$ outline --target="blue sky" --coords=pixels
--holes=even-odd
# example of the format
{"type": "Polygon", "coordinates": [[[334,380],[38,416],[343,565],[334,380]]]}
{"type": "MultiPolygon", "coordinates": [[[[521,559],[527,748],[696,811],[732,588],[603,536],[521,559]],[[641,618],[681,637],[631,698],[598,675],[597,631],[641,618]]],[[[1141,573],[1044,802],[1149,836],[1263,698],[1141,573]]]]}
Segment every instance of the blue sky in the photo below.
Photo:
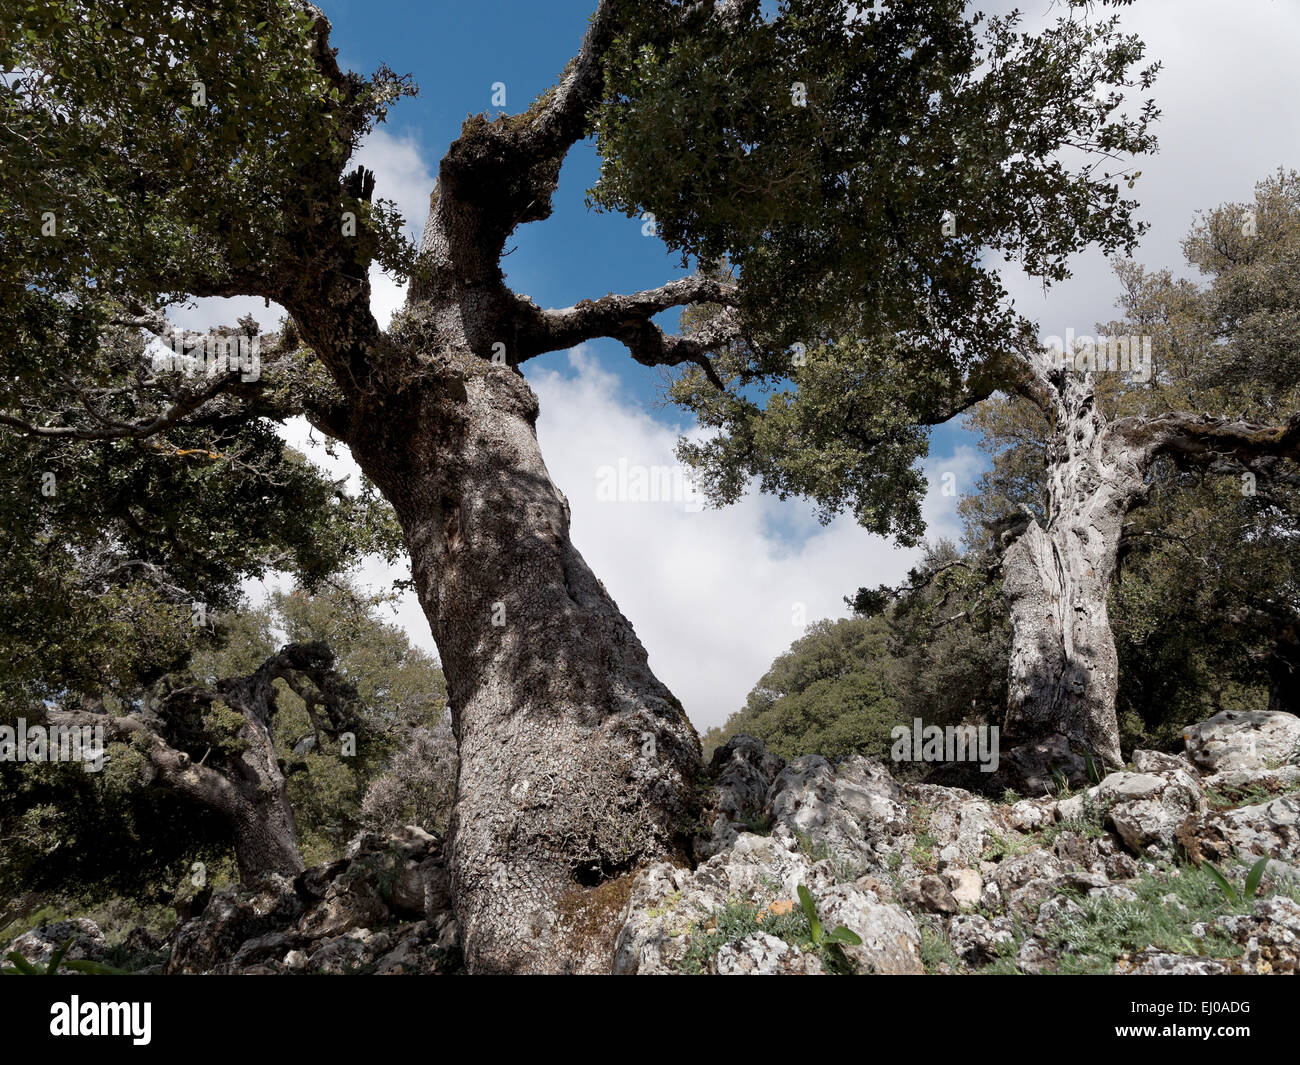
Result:
{"type": "MultiPolygon", "coordinates": [[[[598,342],[531,361],[525,371],[542,404],[538,430],[549,470],[572,506],[574,540],[636,628],[655,668],[700,727],[722,723],[775,658],[816,618],[846,614],[842,598],[859,586],[901,581],[917,555],[867,534],[846,518],[818,527],[807,503],[753,495],[726,510],[698,512],[677,502],[613,505],[597,498],[599,471],[616,463],[669,466],[683,417],[656,405],[658,373],[639,366],[614,342],[598,342]]],[[[1160,154],[1144,162],[1136,192],[1151,228],[1138,253],[1140,262],[1186,274],[1179,245],[1197,210],[1250,198],[1254,183],[1280,166],[1300,167],[1300,80],[1293,54],[1300,37],[1300,5],[1289,0],[1141,0],[1122,12],[1124,25],[1147,41],[1150,56],[1166,65],[1154,92],[1162,109],[1160,154]]],[[[394,198],[418,233],[439,157],[467,114],[491,110],[492,83],[505,83],[508,111],[518,112],[551,83],[576,49],[595,0],[435,0],[319,0],[333,23],[333,41],[344,64],[368,74],[381,62],[414,76],[422,93],[401,103],[358,155],[378,175],[378,195],[394,198]]],[[[681,272],[673,257],[633,219],[587,212],[583,194],[596,177],[597,161],[591,145],[579,145],[565,165],[551,220],[519,229],[504,265],[511,285],[544,306],[566,306],[583,298],[656,286],[681,272]]],[[[1075,276],[1045,297],[1033,281],[1011,273],[1005,279],[1020,309],[1038,319],[1042,335],[1089,334],[1098,321],[1111,320],[1118,287],[1104,258],[1085,253],[1074,260],[1075,276]]],[[[925,469],[932,486],[923,509],[933,537],[959,535],[956,501],[937,490],[943,473],[953,472],[960,491],[970,491],[984,463],[970,435],[954,424],[935,431],[925,469]]],[[[230,321],[250,310],[267,329],[277,320],[258,301],[210,301],[173,317],[193,329],[230,321]]],[[[376,276],[375,310],[382,323],[401,302],[402,289],[376,276]]],[[[417,604],[407,599],[398,616],[415,642],[433,647],[417,604]]],[[[1020,0],[1032,31],[1062,13],[1051,0],[1020,0]]],[[[322,465],[333,464],[300,424],[289,435],[322,465]]],[[[375,564],[363,576],[378,584],[394,575],[375,564]]],[[[978,6],[1000,14],[1012,0],[991,0],[978,6]]],[[[356,473],[345,458],[334,465],[341,473],[356,473]]]]}

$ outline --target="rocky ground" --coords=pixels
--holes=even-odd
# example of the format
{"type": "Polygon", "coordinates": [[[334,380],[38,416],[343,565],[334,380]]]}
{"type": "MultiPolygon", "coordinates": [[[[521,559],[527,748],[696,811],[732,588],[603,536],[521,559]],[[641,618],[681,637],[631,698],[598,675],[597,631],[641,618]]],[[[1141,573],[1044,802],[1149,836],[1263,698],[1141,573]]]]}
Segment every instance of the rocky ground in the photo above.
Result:
{"type": "MultiPolygon", "coordinates": [[[[1009,752],[1004,761],[1013,788],[991,797],[954,787],[900,781],[879,761],[857,756],[835,766],[815,755],[784,762],[750,737],[738,737],[716,752],[711,767],[715,783],[693,868],[659,863],[600,890],[599,906],[619,905],[622,922],[610,950],[615,973],[823,974],[828,973],[1295,973],[1300,963],[1300,720],[1288,714],[1225,712],[1188,730],[1183,755],[1135,751],[1130,766],[1089,785],[1087,764],[1051,742],[1009,752]],[[824,931],[847,927],[859,943],[820,943],[797,895],[803,885],[824,931]],[[1261,857],[1270,858],[1256,892],[1246,890],[1247,871],[1261,857]],[[1230,881],[1222,887],[1211,865],[1230,881]]],[[[387,839],[365,834],[354,839],[345,858],[253,892],[230,887],[215,892],[199,915],[181,924],[167,943],[137,942],[136,948],[158,952],[154,970],[170,973],[440,973],[460,970],[458,943],[440,840],[412,826],[387,839]]],[[[104,938],[89,920],[45,925],[21,936],[8,947],[40,963],[67,937],[75,942],[69,957],[103,959],[104,938]]]]}

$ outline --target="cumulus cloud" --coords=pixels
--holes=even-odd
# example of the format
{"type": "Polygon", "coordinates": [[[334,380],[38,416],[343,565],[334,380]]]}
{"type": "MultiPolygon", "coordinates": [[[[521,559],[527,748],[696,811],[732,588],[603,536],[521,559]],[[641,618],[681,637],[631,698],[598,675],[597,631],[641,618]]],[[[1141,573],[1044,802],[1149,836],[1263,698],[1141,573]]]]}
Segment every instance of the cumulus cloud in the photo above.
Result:
{"type": "MultiPolygon", "coordinates": [[[[534,370],[529,378],[540,399],[539,438],[552,478],[570,500],[574,541],[637,630],[657,674],[675,692],[698,728],[719,724],[742,704],[746,694],[774,659],[816,619],[847,615],[843,597],[863,585],[899,582],[918,558],[918,551],[898,549],[844,517],[819,527],[806,503],[780,501],[755,493],[730,508],[699,510],[688,498],[650,502],[609,499],[607,469],[647,470],[673,468],[676,432],[621,395],[617,379],[581,347],[568,353],[568,374],[555,367],[534,370]]],[[[980,457],[965,446],[953,454],[933,456],[926,465],[932,486],[924,510],[931,538],[960,536],[955,497],[942,495],[942,473],[952,471],[957,489],[970,486],[980,467],[980,457]]]]}
{"type": "MultiPolygon", "coordinates": [[[[631,471],[675,471],[676,430],[656,420],[639,403],[623,394],[618,379],[582,346],[529,373],[542,407],[537,431],[551,476],[570,501],[574,542],[635,627],[656,672],[680,698],[693,722],[701,729],[723,723],[769,666],[816,619],[848,615],[843,598],[863,585],[899,583],[920,553],[895,547],[843,517],[820,527],[807,504],[752,493],[734,507],[704,510],[688,495],[643,502],[609,498],[606,467],[631,471]]],[[[943,474],[951,473],[958,492],[970,487],[981,468],[981,457],[967,446],[932,458],[925,464],[931,487],[923,508],[931,538],[961,536],[955,495],[943,495],[943,474]]],[[[344,448],[328,455],[324,440],[299,418],[285,428],[286,438],[335,477],[347,479],[355,491],[360,472],[344,448]]],[[[394,616],[418,646],[435,651],[427,623],[413,595],[405,595],[394,616]]],[[[385,586],[410,572],[405,562],[392,567],[372,557],[357,575],[369,587],[385,586]]],[[[256,599],[285,581],[278,579],[246,589],[256,599]]]]}

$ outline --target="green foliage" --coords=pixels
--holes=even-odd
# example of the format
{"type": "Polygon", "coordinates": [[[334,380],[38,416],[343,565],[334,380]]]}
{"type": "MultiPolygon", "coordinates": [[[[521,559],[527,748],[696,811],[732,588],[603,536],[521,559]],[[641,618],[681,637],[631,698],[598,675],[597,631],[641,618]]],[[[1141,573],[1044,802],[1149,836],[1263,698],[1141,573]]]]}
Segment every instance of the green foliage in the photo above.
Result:
{"type": "Polygon", "coordinates": [[[1256,862],[1248,871],[1242,890],[1238,891],[1236,887],[1214,864],[1207,861],[1203,863],[1206,870],[1213,878],[1229,904],[1233,906],[1249,906],[1254,900],[1270,860],[1267,856],[1256,862]]]}
{"type": "MultiPolygon", "coordinates": [[[[212,623],[194,624],[193,603],[204,604],[206,618],[238,604],[242,582],[285,569],[312,589],[373,551],[394,558],[399,541],[391,511],[368,487],[355,496],[283,443],[270,423],[241,421],[233,425],[173,432],[163,444],[150,441],[90,441],[34,439],[0,428],[0,535],[9,547],[0,559],[0,690],[7,712],[18,713],[42,699],[128,691],[157,681],[214,638],[212,623]],[[53,495],[42,492],[45,474],[53,475],[53,495]],[[179,454],[177,449],[202,447],[204,456],[179,454]],[[209,448],[223,457],[207,459],[209,448]]],[[[141,406],[149,399],[140,395],[123,404],[141,406]]]]}
{"type": "Polygon", "coordinates": [[[817,622],[777,660],[748,696],[745,708],[731,716],[721,730],[705,738],[712,748],[736,734],[747,733],[763,740],[771,750],[788,758],[816,751],[832,758],[855,753],[887,755],[890,729],[897,721],[897,697],[890,676],[890,661],[885,647],[885,625],[874,618],[817,622]]]}
{"type": "Polygon", "coordinates": [[[733,502],[756,476],[763,491],[812,497],[825,517],[845,509],[871,530],[915,543],[922,530],[918,503],[924,486],[913,464],[927,452],[925,427],[964,409],[968,371],[978,368],[986,395],[998,387],[1000,356],[1023,328],[991,263],[1000,253],[1048,282],[1066,277],[1069,255],[1086,247],[1131,250],[1141,229],[1119,188],[1121,176],[1093,165],[1063,166],[1061,158],[1123,158],[1152,150],[1150,102],[1133,117],[1120,112],[1126,88],[1149,89],[1156,69],[1139,70],[1144,48],[1109,18],[1089,19],[1072,10],[1038,36],[1021,32],[1018,14],[986,19],[960,0],[938,0],[865,7],[843,0],[786,0],[771,10],[743,3],[725,20],[669,4],[638,15],[612,52],[595,133],[604,164],[591,202],[635,216],[649,211],[668,247],[708,267],[724,260],[735,273],[747,339],[714,355],[728,389],[720,393],[695,368],[683,372],[671,394],[716,433],[679,449],[715,500],[733,502]]]}
{"type": "Polygon", "coordinates": [[[1193,935],[1192,926],[1201,923],[1211,924],[1216,916],[1244,912],[1241,902],[1226,898],[1207,867],[1190,867],[1144,876],[1133,885],[1138,897],[1137,901],[1087,897],[1077,900],[1082,912],[1076,915],[1064,915],[1045,935],[1045,942],[1062,954],[1060,973],[1112,972],[1118,959],[1151,946],[1167,951],[1223,959],[1237,956],[1241,949],[1223,933],[1210,928],[1204,938],[1193,935]],[[1165,900],[1172,893],[1175,904],[1165,900]]]}
{"type": "Polygon", "coordinates": [[[927,973],[954,972],[959,969],[961,962],[947,936],[940,931],[936,931],[932,916],[928,914],[922,914],[917,918],[916,923],[920,937],[920,956],[922,964],[927,973]]]}
{"type": "Polygon", "coordinates": [[[706,927],[692,926],[688,931],[689,939],[685,953],[678,963],[678,969],[685,974],[696,975],[707,973],[710,962],[724,946],[761,931],[795,945],[812,943],[806,918],[801,911],[792,910],[785,914],[763,913],[763,908],[752,903],[729,900],[726,906],[714,912],[706,927]]]}
{"type": "Polygon", "coordinates": [[[785,941],[800,951],[819,953],[826,969],[835,974],[852,973],[852,967],[842,952],[843,945],[860,945],[861,939],[850,930],[841,926],[830,932],[825,931],[817,919],[815,904],[804,885],[799,885],[800,906],[781,912],[744,901],[729,900],[726,906],[715,911],[703,925],[696,924],[687,929],[688,940],[686,950],[677,965],[680,972],[697,975],[708,972],[712,961],[723,947],[759,931],[785,941]]]}
{"type": "MultiPolygon", "coordinates": [[[[362,824],[365,795],[415,730],[435,728],[445,708],[445,682],[435,660],[410,645],[401,629],[381,617],[378,602],[337,577],[334,587],[315,596],[300,591],[273,594],[265,606],[214,617],[214,638],[165,679],[168,686],[210,685],[220,678],[245,675],[264,661],[289,633],[290,639],[330,639],[336,649],[336,668],[345,682],[357,681],[356,757],[344,757],[337,745],[319,744],[302,698],[278,681],[271,735],[281,755],[305,859],[310,863],[332,860],[362,824]]],[[[151,904],[171,904],[178,884],[186,884],[194,862],[203,862],[209,884],[218,885],[232,874],[230,825],[206,809],[179,801],[173,794],[149,785],[145,760],[132,746],[113,743],[102,771],[93,774],[72,763],[0,763],[0,832],[7,840],[0,858],[0,894],[47,893],[67,910],[82,910],[117,895],[151,904]]],[[[219,705],[204,714],[161,723],[170,743],[211,767],[228,766],[241,747],[234,712],[219,705]]],[[[406,820],[440,828],[448,796],[439,795],[440,807],[406,812],[406,820]]],[[[109,710],[135,708],[144,693],[129,690],[109,710]]]]}
{"type": "MultiPolygon", "coordinates": [[[[769,748],[787,758],[815,752],[834,760],[856,753],[888,759],[892,748],[891,730],[919,718],[938,725],[999,720],[1004,705],[1009,634],[997,589],[982,569],[966,565],[952,544],[942,542],[927,548],[923,560],[910,575],[908,592],[882,591],[876,611],[845,620],[816,622],[781,655],[749,694],[745,707],[704,737],[705,755],[734,735],[745,733],[762,739],[769,748]]],[[[866,605],[862,591],[854,602],[866,605]]]]}
{"type": "MultiPolygon", "coordinates": [[[[104,292],[145,301],[219,288],[251,264],[286,262],[347,206],[357,206],[335,178],[359,141],[395,99],[413,90],[384,67],[371,80],[350,73],[333,80],[305,57],[315,48],[313,16],[289,0],[235,0],[218,7],[178,8],[161,0],[62,0],[34,3],[6,0],[0,40],[0,69],[16,73],[0,83],[0,247],[0,293],[8,310],[0,345],[33,371],[50,358],[89,353],[95,347],[95,300],[104,292]],[[51,293],[69,293],[80,337],[66,332],[44,356],[29,325],[47,320],[51,293]],[[300,177],[313,166],[326,182],[305,186],[300,177]],[[44,211],[58,220],[54,235],[41,233],[44,211]]],[[[378,241],[392,227],[378,224],[360,229],[358,263],[397,255],[378,241]]]]}
{"type": "MultiPolygon", "coordinates": [[[[356,755],[345,755],[340,742],[316,731],[301,697],[279,681],[272,737],[282,758],[305,861],[312,864],[334,859],[363,823],[362,807],[368,790],[407,742],[412,730],[437,728],[445,707],[446,682],[434,658],[410,643],[404,631],[381,614],[388,595],[364,593],[348,580],[337,578],[314,596],[301,589],[272,593],[264,608],[243,611],[223,621],[227,637],[222,647],[194,655],[183,678],[204,684],[254,669],[282,642],[326,642],[334,653],[337,676],[355,689],[357,716],[350,729],[356,740],[356,755]]],[[[422,822],[435,815],[433,810],[411,810],[408,821],[422,822]]]]}
{"type": "Polygon", "coordinates": [[[1121,116],[1110,89],[1126,85],[1143,52],[1140,42],[1117,33],[1114,22],[1064,19],[1038,37],[1018,33],[1017,18],[973,18],[959,0],[938,0],[866,9],[843,0],[784,0],[770,13],[745,3],[727,20],[691,16],[675,6],[639,7],[632,27],[612,51],[607,77],[610,92],[596,124],[597,143],[605,164],[592,201],[633,215],[650,209],[668,247],[708,262],[726,255],[739,271],[747,303],[772,336],[786,343],[826,335],[879,335],[887,325],[933,339],[926,306],[948,327],[963,322],[974,336],[1002,321],[999,283],[980,261],[982,249],[997,248],[1039,275],[1064,276],[1064,258],[1084,240],[1110,249],[1131,243],[1131,208],[1107,178],[1045,162],[1061,144],[1100,144],[1119,155],[1151,148],[1145,113],[1134,121],[1121,116]],[[962,220],[956,235],[944,235],[938,225],[946,210],[962,220]],[[795,84],[806,86],[806,107],[795,100],[795,84]],[[1030,200],[1040,206],[1031,220],[1023,211],[1030,200]]]}
{"type": "Polygon", "coordinates": [[[860,946],[862,941],[856,933],[844,926],[838,926],[830,932],[825,931],[818,917],[815,901],[807,888],[801,884],[796,887],[801,906],[808,923],[812,942],[815,947],[826,948],[842,945],[860,946]]]}

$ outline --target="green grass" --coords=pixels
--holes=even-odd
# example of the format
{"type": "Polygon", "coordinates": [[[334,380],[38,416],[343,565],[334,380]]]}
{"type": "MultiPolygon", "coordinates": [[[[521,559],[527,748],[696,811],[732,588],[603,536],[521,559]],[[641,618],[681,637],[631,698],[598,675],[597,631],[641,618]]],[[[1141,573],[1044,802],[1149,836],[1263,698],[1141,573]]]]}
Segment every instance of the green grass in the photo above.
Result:
{"type": "Polygon", "coordinates": [[[738,822],[739,831],[765,836],[770,836],[774,823],[773,814],[764,812],[744,818],[738,822]]]}
{"type": "Polygon", "coordinates": [[[810,923],[798,903],[786,914],[765,913],[760,923],[758,916],[765,906],[733,899],[722,908],[715,910],[710,921],[687,928],[688,946],[676,967],[683,974],[696,975],[708,973],[710,964],[722,948],[757,932],[766,933],[784,941],[802,952],[819,954],[826,972],[834,974],[849,974],[853,969],[838,946],[832,943],[819,949],[814,946],[810,923]]]}
{"type": "Polygon", "coordinates": [[[960,971],[962,964],[946,934],[935,928],[935,920],[929,915],[918,915],[914,918],[921,938],[920,956],[922,964],[927,973],[936,973],[941,971],[941,966],[948,966],[952,972],[960,971]]]}
{"type": "Polygon", "coordinates": [[[1026,853],[1035,848],[1035,841],[1030,837],[1024,836],[1006,837],[996,832],[992,832],[982,854],[983,860],[998,862],[1006,858],[1026,853]]]}
{"type": "Polygon", "coordinates": [[[1139,895],[1137,901],[1084,897],[1077,901],[1084,912],[1062,918],[1043,938],[1045,945],[1062,956],[1057,972],[1064,974],[1113,972],[1119,957],[1134,954],[1149,946],[1171,952],[1225,960],[1238,956],[1241,949],[1225,935],[1210,928],[1204,939],[1192,935],[1192,926],[1228,914],[1250,912],[1251,904],[1228,900],[1212,874],[1205,869],[1185,865],[1178,876],[1166,871],[1144,876],[1128,885],[1139,895]],[[1186,909],[1161,900],[1172,893],[1186,909]]]}

